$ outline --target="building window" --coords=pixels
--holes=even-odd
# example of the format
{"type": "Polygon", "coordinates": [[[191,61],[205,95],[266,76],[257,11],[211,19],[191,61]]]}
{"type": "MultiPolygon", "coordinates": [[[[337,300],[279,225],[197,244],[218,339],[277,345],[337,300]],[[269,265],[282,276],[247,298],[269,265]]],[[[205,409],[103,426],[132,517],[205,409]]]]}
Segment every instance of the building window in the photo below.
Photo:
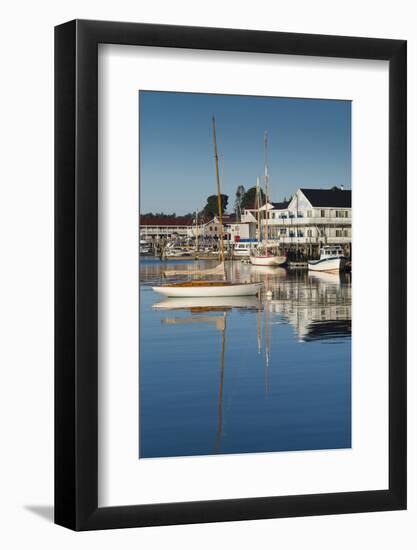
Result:
{"type": "Polygon", "coordinates": [[[348,216],[348,212],[346,211],[336,211],[336,217],[339,218],[347,218],[348,216]]]}
{"type": "Polygon", "coordinates": [[[325,210],[321,210],[320,213],[320,215],[323,219],[325,216],[325,210]]]}
{"type": "Polygon", "coordinates": [[[281,236],[285,236],[286,234],[286,229],[284,228],[280,228],[280,234],[281,236]]]}
{"type": "Polygon", "coordinates": [[[311,218],[312,216],[312,212],[311,210],[307,210],[306,213],[306,217],[311,218]]]}
{"type": "Polygon", "coordinates": [[[308,230],[307,231],[307,237],[312,237],[312,230],[310,229],[308,230]]]}

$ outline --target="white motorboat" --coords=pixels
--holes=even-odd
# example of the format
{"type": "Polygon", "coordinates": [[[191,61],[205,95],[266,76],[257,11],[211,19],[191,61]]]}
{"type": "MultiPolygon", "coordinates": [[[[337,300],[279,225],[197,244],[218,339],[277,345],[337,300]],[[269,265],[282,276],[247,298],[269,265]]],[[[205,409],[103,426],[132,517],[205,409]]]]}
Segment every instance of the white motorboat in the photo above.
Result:
{"type": "Polygon", "coordinates": [[[242,240],[234,244],[233,251],[233,257],[236,258],[249,258],[251,249],[256,243],[253,241],[248,240],[246,241],[242,241],[242,240]]]}
{"type": "Polygon", "coordinates": [[[262,283],[234,283],[226,281],[188,281],[188,282],[169,284],[153,287],[152,288],[154,291],[167,297],[185,298],[196,297],[217,297],[248,296],[254,296],[262,289],[262,283]]]}
{"type": "Polygon", "coordinates": [[[320,259],[316,260],[312,260],[308,261],[308,269],[311,271],[338,272],[344,269],[346,262],[343,250],[341,246],[325,246],[320,249],[320,259]]]}
{"type": "Polygon", "coordinates": [[[141,239],[140,242],[140,253],[141,255],[150,254],[151,250],[151,246],[149,242],[141,239]]]}

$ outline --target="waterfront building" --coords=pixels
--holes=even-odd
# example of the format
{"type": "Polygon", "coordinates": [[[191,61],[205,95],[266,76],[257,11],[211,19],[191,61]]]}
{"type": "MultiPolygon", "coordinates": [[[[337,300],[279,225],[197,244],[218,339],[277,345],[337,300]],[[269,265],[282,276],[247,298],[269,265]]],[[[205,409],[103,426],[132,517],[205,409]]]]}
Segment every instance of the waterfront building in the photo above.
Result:
{"type": "Polygon", "coordinates": [[[146,240],[152,240],[162,238],[191,237],[195,228],[195,223],[193,217],[181,216],[183,217],[166,216],[162,216],[157,214],[155,215],[140,215],[140,238],[146,240]]]}
{"type": "MultiPolygon", "coordinates": [[[[351,208],[351,191],[336,187],[330,189],[315,189],[301,188],[297,190],[289,201],[271,202],[261,208],[261,217],[262,233],[265,234],[265,213],[268,218],[268,239],[279,243],[286,252],[312,257],[317,256],[322,245],[341,245],[346,255],[351,256],[352,221],[351,208]]],[[[140,238],[148,241],[161,238],[172,239],[180,238],[193,239],[197,236],[208,241],[217,241],[220,234],[220,222],[216,216],[210,219],[199,217],[197,228],[194,215],[180,217],[157,215],[142,215],[140,221],[140,238]]],[[[231,243],[257,239],[257,210],[253,207],[244,209],[240,220],[233,214],[223,214],[223,228],[225,240],[231,243]]]]}
{"type": "MultiPolygon", "coordinates": [[[[202,218],[198,219],[198,224],[196,227],[195,218],[183,216],[184,217],[163,216],[153,215],[155,216],[142,215],[140,219],[140,238],[144,240],[148,240],[163,238],[169,239],[178,238],[195,238],[195,237],[218,240],[220,233],[220,224],[219,220],[216,216],[209,220],[202,218]]],[[[234,242],[249,238],[249,225],[238,221],[235,214],[223,214],[222,218],[224,235],[225,239],[234,242]]]]}
{"type": "MultiPolygon", "coordinates": [[[[222,218],[224,229],[224,239],[233,242],[249,239],[249,224],[238,220],[236,214],[223,214],[222,218]]],[[[216,216],[204,226],[205,235],[209,236],[213,235],[218,236],[220,228],[220,224],[218,219],[216,216]]]]}
{"type": "MultiPolygon", "coordinates": [[[[341,245],[347,255],[351,256],[351,191],[336,187],[329,189],[315,189],[299,188],[289,202],[275,203],[271,202],[262,207],[261,224],[263,228],[266,223],[265,217],[268,217],[268,239],[274,241],[278,241],[286,251],[296,251],[307,256],[317,255],[319,248],[324,245],[341,245]]],[[[255,239],[256,233],[257,209],[245,209],[241,219],[248,224],[250,237],[255,239]]]]}

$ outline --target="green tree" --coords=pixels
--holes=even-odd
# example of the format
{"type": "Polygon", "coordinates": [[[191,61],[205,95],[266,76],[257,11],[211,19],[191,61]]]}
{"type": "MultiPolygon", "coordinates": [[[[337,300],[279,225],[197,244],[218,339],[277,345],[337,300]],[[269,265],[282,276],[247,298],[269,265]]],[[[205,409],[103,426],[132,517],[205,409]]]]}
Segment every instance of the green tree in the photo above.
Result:
{"type": "Polygon", "coordinates": [[[239,220],[241,219],[241,215],[242,209],[241,205],[243,197],[245,193],[245,189],[243,185],[239,185],[237,188],[235,196],[235,211],[236,215],[239,220]]]}
{"type": "MultiPolygon", "coordinates": [[[[241,208],[242,210],[246,208],[255,208],[256,206],[255,202],[256,196],[256,187],[252,187],[246,191],[242,198],[241,203],[241,208]]],[[[265,199],[265,195],[262,189],[260,189],[261,201],[262,205],[263,204],[265,199]]]]}
{"type": "MultiPolygon", "coordinates": [[[[218,215],[218,199],[217,195],[212,195],[207,198],[207,203],[203,210],[203,214],[207,216],[213,217],[218,215]]],[[[222,215],[226,210],[228,199],[228,195],[221,194],[221,201],[222,215]]]]}

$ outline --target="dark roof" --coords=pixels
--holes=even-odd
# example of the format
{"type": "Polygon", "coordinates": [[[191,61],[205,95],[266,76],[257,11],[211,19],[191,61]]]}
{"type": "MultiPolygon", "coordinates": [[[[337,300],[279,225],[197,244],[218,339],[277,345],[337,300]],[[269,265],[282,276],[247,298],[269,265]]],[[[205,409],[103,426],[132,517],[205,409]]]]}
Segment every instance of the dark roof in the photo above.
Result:
{"type": "Polygon", "coordinates": [[[235,213],[231,213],[229,214],[224,214],[222,215],[222,219],[224,223],[234,223],[237,221],[237,217],[235,213]]]}
{"type": "Polygon", "coordinates": [[[313,207],[326,207],[347,208],[351,208],[351,190],[343,190],[337,187],[334,187],[330,189],[307,189],[301,188],[301,190],[313,207]]]}
{"type": "Polygon", "coordinates": [[[279,210],[286,209],[288,206],[290,201],[284,201],[280,202],[273,202],[271,203],[275,210],[279,210]]]}
{"type": "MultiPolygon", "coordinates": [[[[140,225],[153,226],[191,226],[195,225],[195,216],[190,217],[186,216],[145,215],[141,214],[140,217],[140,225]]],[[[237,219],[235,213],[230,214],[223,214],[223,224],[235,223],[237,219]]],[[[206,224],[214,221],[214,219],[200,214],[198,217],[198,224],[206,224]]]]}
{"type": "Polygon", "coordinates": [[[150,216],[146,215],[140,215],[140,225],[157,226],[190,226],[195,223],[193,217],[180,216],[176,217],[172,216],[162,216],[154,215],[150,216]]]}

